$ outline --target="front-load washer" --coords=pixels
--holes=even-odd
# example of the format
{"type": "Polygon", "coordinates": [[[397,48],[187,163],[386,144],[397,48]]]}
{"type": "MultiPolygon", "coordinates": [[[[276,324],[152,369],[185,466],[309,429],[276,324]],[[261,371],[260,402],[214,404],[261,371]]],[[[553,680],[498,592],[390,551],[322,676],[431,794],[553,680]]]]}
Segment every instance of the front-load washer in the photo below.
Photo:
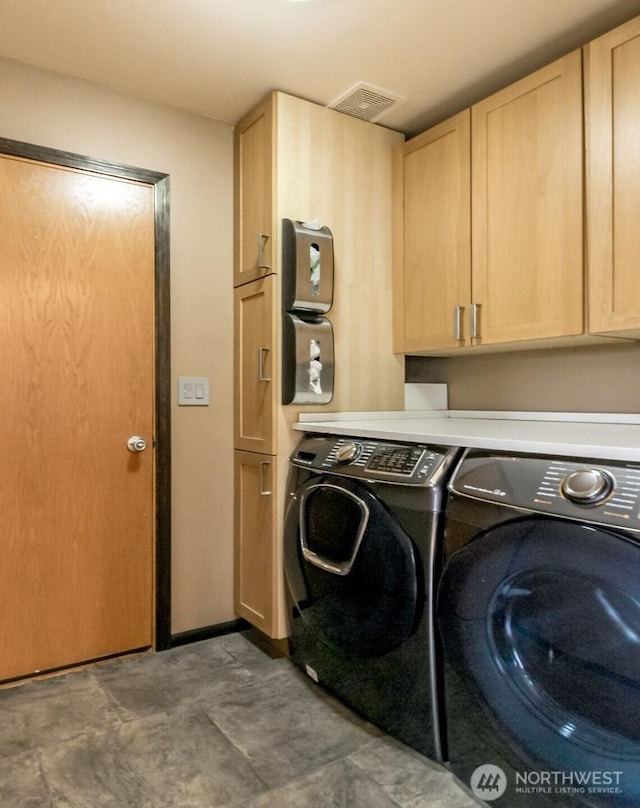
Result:
{"type": "Polygon", "coordinates": [[[615,808],[640,807],[640,464],[484,451],[466,451],[450,482],[445,534],[445,566],[438,591],[437,618],[443,650],[448,757],[453,772],[484,802],[516,808],[582,805],[615,808]]]}
{"type": "Polygon", "coordinates": [[[443,511],[447,477],[460,450],[425,445],[322,435],[306,435],[291,456],[284,534],[284,563],[290,625],[290,652],[293,660],[321,685],[373,724],[432,759],[442,760],[440,733],[439,675],[434,628],[434,578],[440,565],[443,511]]]}

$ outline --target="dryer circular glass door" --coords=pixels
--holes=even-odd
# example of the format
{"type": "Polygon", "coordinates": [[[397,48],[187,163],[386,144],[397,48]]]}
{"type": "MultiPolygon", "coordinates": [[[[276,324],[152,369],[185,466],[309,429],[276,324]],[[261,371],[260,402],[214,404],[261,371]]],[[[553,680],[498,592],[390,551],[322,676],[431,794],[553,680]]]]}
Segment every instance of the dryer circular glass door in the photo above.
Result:
{"type": "Polygon", "coordinates": [[[424,600],[423,572],[417,548],[393,515],[369,489],[352,480],[319,476],[311,479],[302,485],[290,503],[285,521],[284,538],[284,557],[286,582],[293,605],[306,627],[344,653],[362,657],[381,656],[399,646],[414,633],[423,610],[424,600]]]}
{"type": "MultiPolygon", "coordinates": [[[[449,559],[440,584],[438,616],[446,658],[492,718],[495,732],[511,740],[523,760],[536,761],[554,769],[577,771],[622,771],[625,796],[640,800],[640,546],[621,535],[581,524],[529,517],[486,530],[449,559]]],[[[610,804],[594,795],[592,805],[610,804]]]]}

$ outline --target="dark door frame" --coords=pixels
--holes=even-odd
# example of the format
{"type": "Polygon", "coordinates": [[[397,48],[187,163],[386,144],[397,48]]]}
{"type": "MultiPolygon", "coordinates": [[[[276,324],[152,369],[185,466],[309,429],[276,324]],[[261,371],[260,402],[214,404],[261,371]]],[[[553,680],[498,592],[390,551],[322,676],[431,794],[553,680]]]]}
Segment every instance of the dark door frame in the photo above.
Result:
{"type": "Polygon", "coordinates": [[[0,138],[0,153],[4,154],[140,182],[153,186],[155,201],[155,386],[155,407],[156,491],[155,650],[167,650],[171,645],[171,471],[170,327],[169,175],[157,172],[4,138],[0,138]]]}

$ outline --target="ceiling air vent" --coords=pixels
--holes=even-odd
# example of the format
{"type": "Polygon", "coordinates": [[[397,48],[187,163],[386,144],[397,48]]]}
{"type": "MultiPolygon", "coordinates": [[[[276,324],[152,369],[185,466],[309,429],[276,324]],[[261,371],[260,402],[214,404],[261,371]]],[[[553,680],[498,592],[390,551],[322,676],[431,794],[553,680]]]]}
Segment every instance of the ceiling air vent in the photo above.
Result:
{"type": "Polygon", "coordinates": [[[359,82],[328,105],[328,107],[364,120],[373,122],[395,107],[404,103],[407,99],[380,88],[363,82],[359,82]]]}

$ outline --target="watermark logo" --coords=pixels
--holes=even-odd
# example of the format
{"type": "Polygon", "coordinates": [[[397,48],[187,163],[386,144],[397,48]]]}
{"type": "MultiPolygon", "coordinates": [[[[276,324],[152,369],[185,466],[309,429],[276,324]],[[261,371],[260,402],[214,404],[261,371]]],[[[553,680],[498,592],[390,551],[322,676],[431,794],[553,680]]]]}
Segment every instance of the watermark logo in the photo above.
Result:
{"type": "Polygon", "coordinates": [[[491,764],[484,764],[475,769],[471,777],[470,786],[473,794],[484,801],[489,802],[497,799],[503,795],[507,786],[507,778],[505,772],[498,766],[491,764]]]}
{"type": "Polygon", "coordinates": [[[522,794],[548,794],[581,795],[585,794],[600,795],[614,795],[623,793],[622,783],[623,771],[585,770],[564,771],[550,770],[515,772],[515,792],[522,794]]]}
{"type": "MultiPolygon", "coordinates": [[[[624,771],[614,770],[609,771],[599,770],[562,771],[557,770],[513,771],[512,789],[515,793],[521,795],[537,796],[550,794],[570,796],[585,795],[618,795],[624,793],[623,784],[624,771]]],[[[505,771],[495,764],[485,764],[476,768],[471,776],[470,787],[473,794],[485,802],[490,802],[498,799],[507,791],[508,781],[505,771]]]]}

